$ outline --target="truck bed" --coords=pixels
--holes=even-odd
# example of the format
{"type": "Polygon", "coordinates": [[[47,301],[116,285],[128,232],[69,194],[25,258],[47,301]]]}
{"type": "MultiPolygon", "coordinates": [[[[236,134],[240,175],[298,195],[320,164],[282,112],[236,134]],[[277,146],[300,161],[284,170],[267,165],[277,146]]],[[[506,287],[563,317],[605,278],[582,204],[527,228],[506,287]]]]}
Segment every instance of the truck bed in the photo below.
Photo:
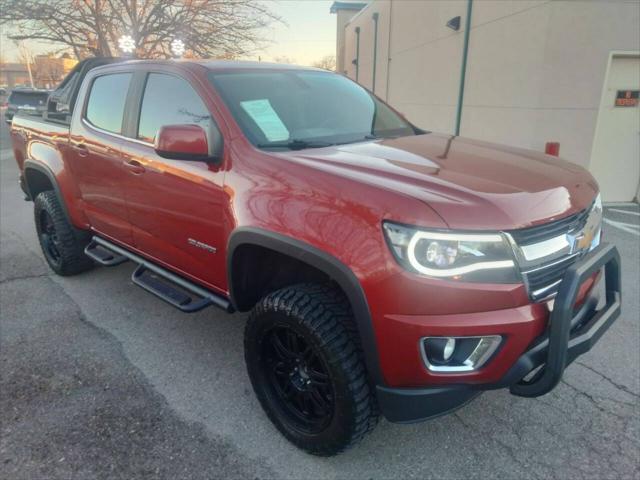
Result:
{"type": "Polygon", "coordinates": [[[28,157],[27,152],[28,143],[35,140],[39,140],[50,145],[55,138],[56,144],[61,141],[66,142],[69,136],[69,126],[65,124],[53,121],[45,120],[41,115],[30,115],[19,112],[13,119],[10,130],[12,145],[15,157],[22,173],[24,161],[28,157]]]}
{"type": "Polygon", "coordinates": [[[30,113],[22,111],[15,114],[11,127],[11,130],[18,126],[22,128],[35,129],[35,130],[46,131],[50,129],[66,131],[68,134],[69,128],[69,124],[61,121],[46,119],[44,115],[40,113],[30,113]]]}

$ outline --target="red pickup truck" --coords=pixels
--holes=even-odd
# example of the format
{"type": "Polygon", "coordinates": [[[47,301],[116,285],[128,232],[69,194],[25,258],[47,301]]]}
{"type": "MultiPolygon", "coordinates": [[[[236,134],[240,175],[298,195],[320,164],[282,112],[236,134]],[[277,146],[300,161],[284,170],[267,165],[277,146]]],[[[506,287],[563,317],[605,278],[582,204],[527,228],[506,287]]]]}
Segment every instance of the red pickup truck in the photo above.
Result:
{"type": "Polygon", "coordinates": [[[545,154],[421,130],[361,86],[339,75],[311,68],[226,61],[133,61],[97,60],[80,65],[51,97],[44,119],[16,115],[10,131],[25,198],[34,201],[36,230],[47,262],[60,275],[76,275],[97,265],[113,266],[129,260],[137,265],[131,280],[185,313],[215,305],[227,311],[249,311],[244,342],[247,369],[257,397],[273,423],[294,444],[316,455],[334,455],[356,442],[375,426],[380,414],[393,422],[415,422],[453,411],[488,389],[507,388],[515,395],[531,397],[546,394],[558,383],[567,365],[594,345],[620,313],[620,261],[616,248],[601,241],[602,207],[596,182],[585,169],[545,154]]]}

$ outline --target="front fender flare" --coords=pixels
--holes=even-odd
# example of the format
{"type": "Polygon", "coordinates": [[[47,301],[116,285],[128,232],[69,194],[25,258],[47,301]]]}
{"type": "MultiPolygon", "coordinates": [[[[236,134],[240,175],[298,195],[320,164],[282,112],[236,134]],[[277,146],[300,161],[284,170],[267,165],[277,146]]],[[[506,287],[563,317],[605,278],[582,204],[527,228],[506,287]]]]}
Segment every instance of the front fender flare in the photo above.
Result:
{"type": "Polygon", "coordinates": [[[380,367],[375,334],[369,309],[365,294],[359,281],[351,269],[335,257],[309,244],[275,232],[253,227],[239,227],[232,232],[229,239],[227,251],[227,275],[231,301],[236,306],[234,291],[233,272],[233,258],[235,251],[239,246],[249,244],[264,247],[308,264],[324,273],[336,282],[346,295],[351,305],[359,335],[367,369],[370,376],[377,385],[384,385],[383,379],[380,367]]]}

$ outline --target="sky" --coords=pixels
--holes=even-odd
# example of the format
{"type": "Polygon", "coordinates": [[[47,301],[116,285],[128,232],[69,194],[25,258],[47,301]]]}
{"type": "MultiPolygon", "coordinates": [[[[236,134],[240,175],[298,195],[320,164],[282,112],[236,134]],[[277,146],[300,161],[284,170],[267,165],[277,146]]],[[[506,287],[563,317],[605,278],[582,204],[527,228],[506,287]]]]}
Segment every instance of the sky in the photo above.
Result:
{"type": "Polygon", "coordinates": [[[272,60],[277,57],[287,57],[295,63],[309,65],[327,55],[335,55],[336,47],[336,15],[329,12],[333,0],[276,0],[265,2],[271,4],[272,11],[281,17],[288,25],[276,24],[267,31],[265,36],[272,44],[265,50],[249,58],[256,59],[259,55],[264,60],[272,60]]]}
{"type": "MultiPolygon", "coordinates": [[[[336,16],[329,12],[333,0],[262,0],[270,5],[271,10],[282,18],[286,24],[276,24],[268,28],[264,33],[264,38],[268,41],[264,50],[246,57],[245,59],[271,61],[278,57],[287,57],[294,63],[309,65],[327,55],[335,55],[336,27],[336,16]]],[[[17,48],[13,42],[7,39],[4,30],[0,36],[2,56],[7,61],[17,61],[17,48]]],[[[36,54],[48,52],[56,48],[51,45],[30,41],[26,46],[36,54]]]]}

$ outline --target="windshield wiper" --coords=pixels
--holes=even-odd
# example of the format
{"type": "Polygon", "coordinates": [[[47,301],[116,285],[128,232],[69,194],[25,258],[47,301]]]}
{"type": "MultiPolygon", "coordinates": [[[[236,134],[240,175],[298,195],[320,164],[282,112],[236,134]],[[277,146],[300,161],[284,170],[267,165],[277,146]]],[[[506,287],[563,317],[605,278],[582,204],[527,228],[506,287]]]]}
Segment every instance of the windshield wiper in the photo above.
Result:
{"type": "Polygon", "coordinates": [[[372,134],[367,134],[362,137],[343,142],[336,143],[336,145],[344,145],[362,142],[369,140],[375,140],[384,139],[384,137],[382,137],[372,134]]]}
{"type": "Polygon", "coordinates": [[[274,142],[259,144],[256,146],[259,148],[287,148],[291,150],[299,150],[309,148],[321,148],[335,145],[335,143],[309,140],[294,139],[280,142],[274,142]]]}

